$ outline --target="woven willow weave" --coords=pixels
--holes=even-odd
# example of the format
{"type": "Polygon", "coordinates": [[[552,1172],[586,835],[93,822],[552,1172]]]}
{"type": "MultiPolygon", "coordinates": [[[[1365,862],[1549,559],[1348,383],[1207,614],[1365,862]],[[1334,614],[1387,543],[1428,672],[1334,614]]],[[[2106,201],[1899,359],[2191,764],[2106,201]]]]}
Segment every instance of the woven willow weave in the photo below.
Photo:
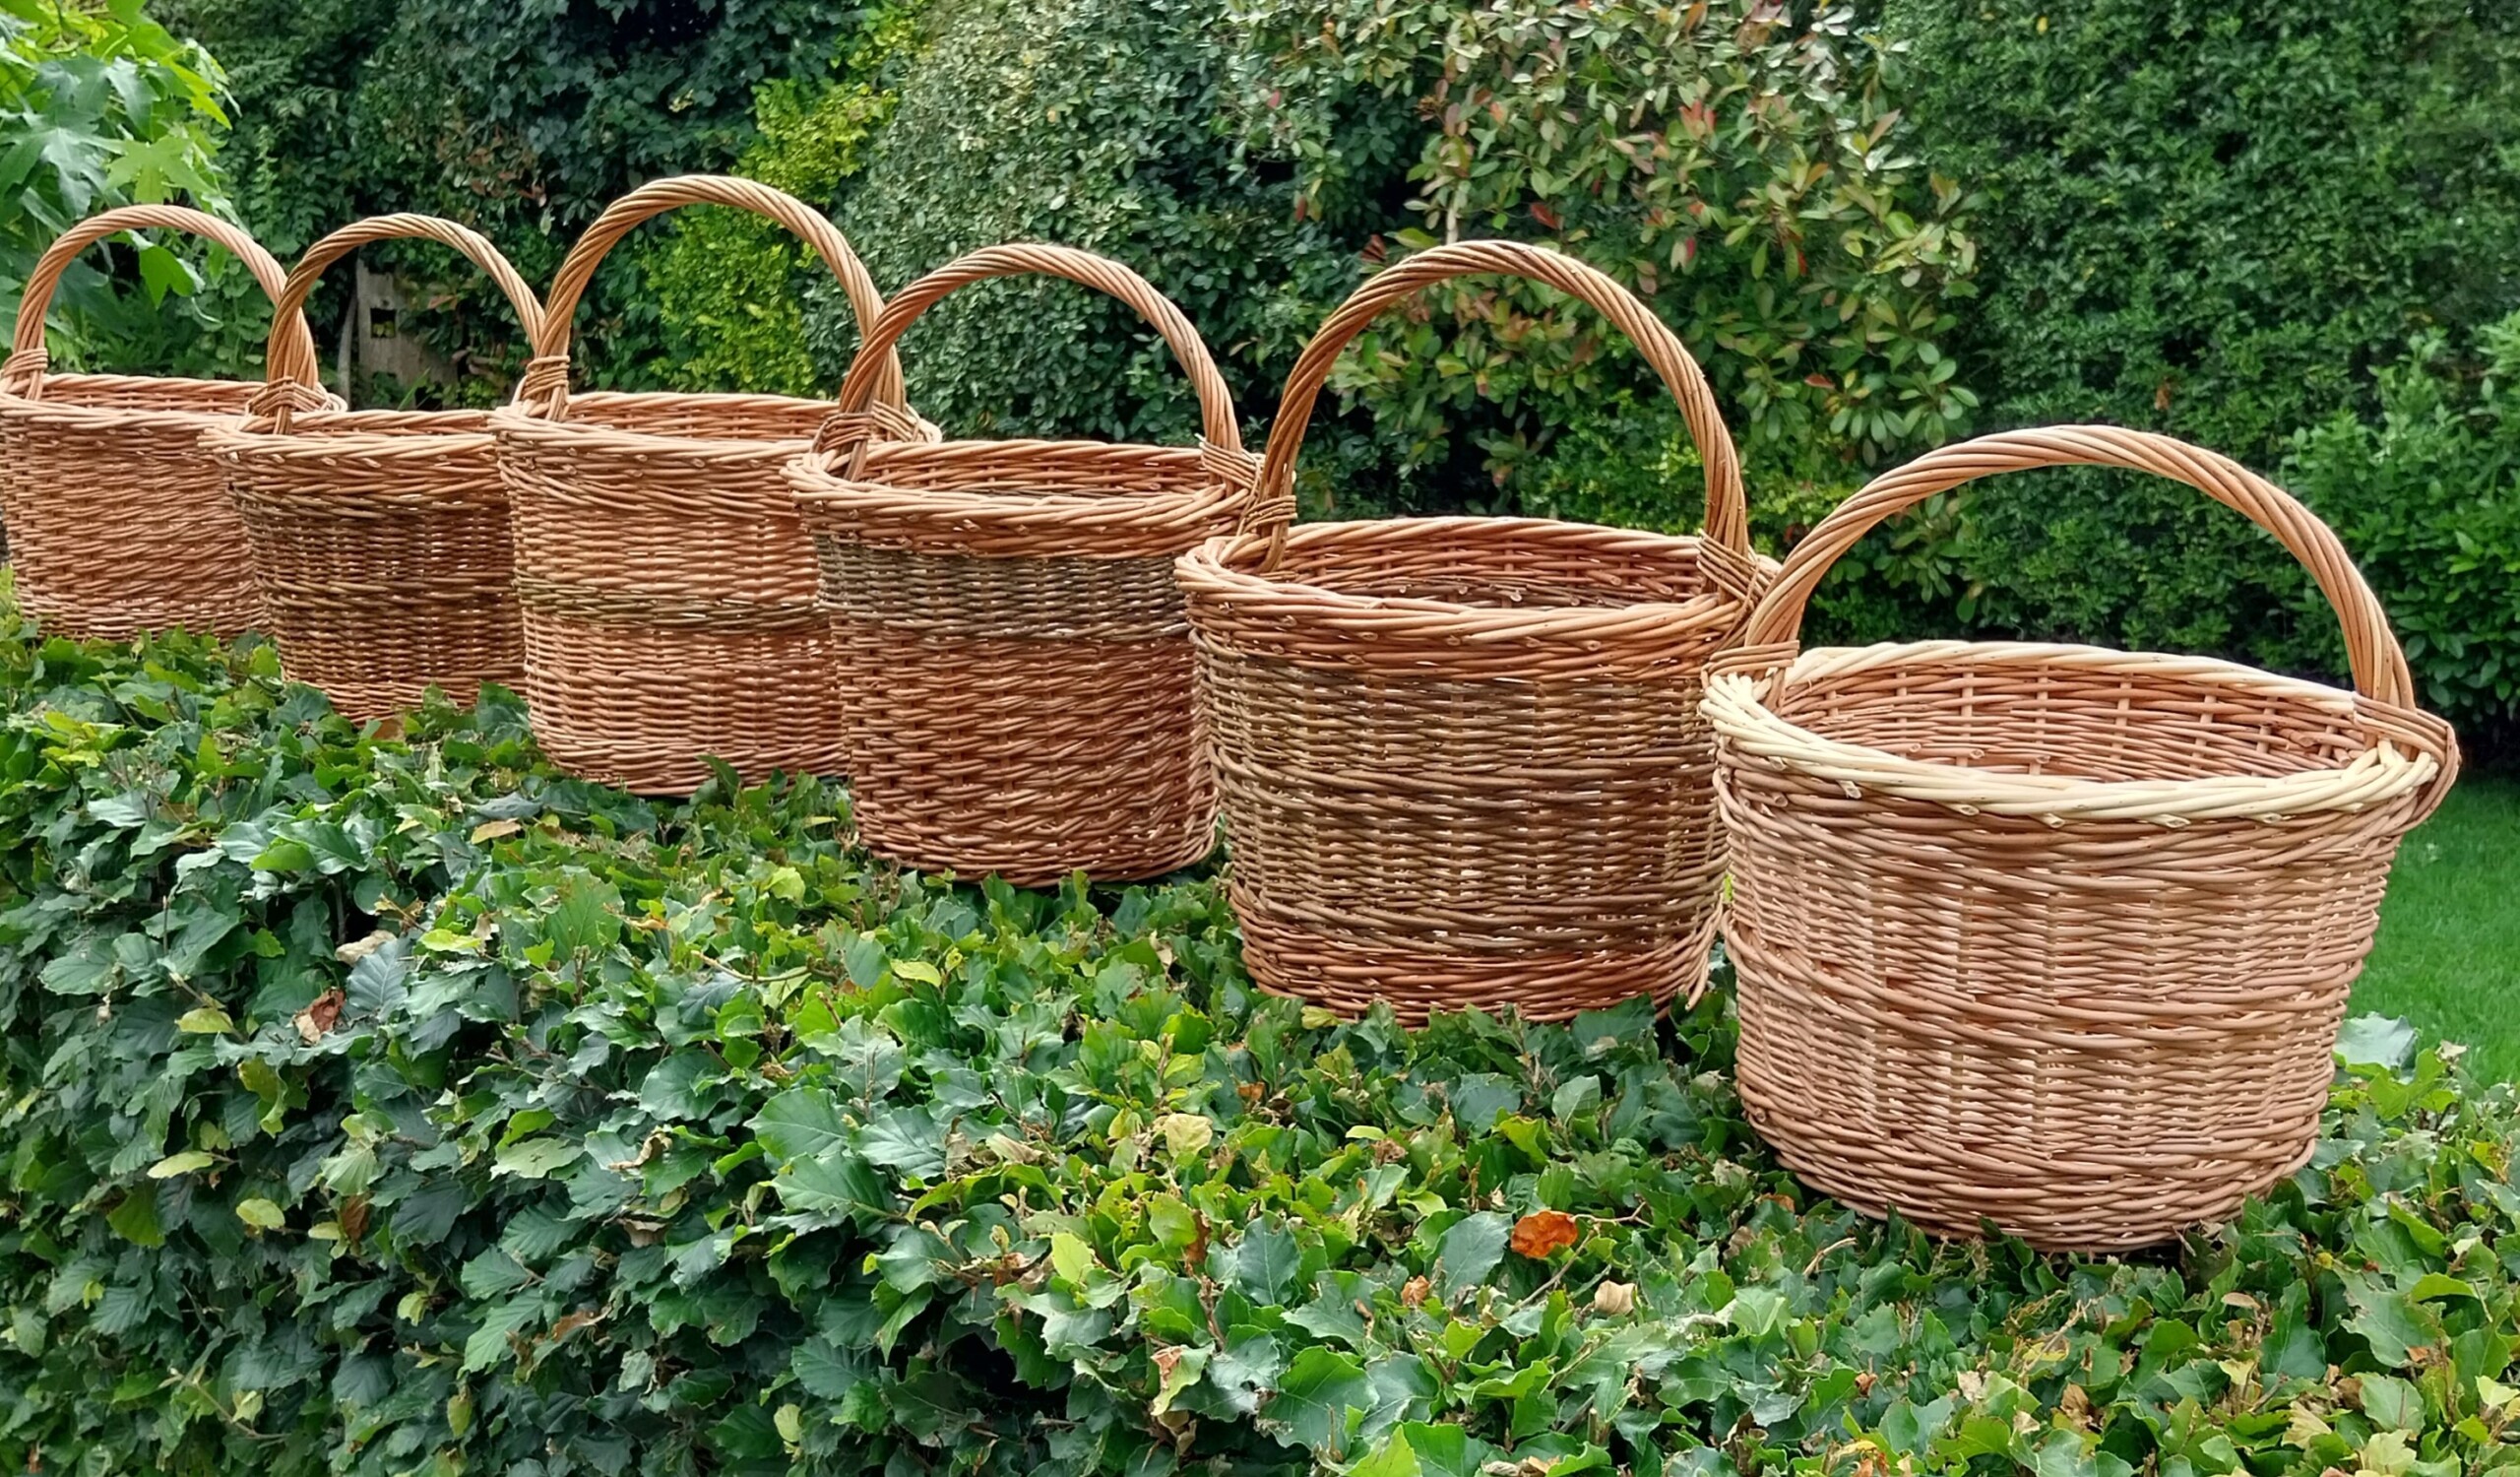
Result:
{"type": "Polygon", "coordinates": [[[1557,1019],[1644,993],[1663,1001],[1703,987],[1725,858],[1713,811],[1711,738],[1696,708],[1705,662],[1736,637],[1763,567],[1749,549],[1737,459],[1702,374],[1671,332],[1608,277],[1552,251],[1487,240],[1435,247],[1380,272],[1327,321],[1295,364],[1268,444],[1255,518],[1241,536],[1213,541],[1179,560],[1232,855],[1229,889],[1256,981],[1353,1015],[1384,999],[1408,1022],[1440,1008],[1516,1006],[1528,1016],[1557,1019]],[[1591,303],[1635,345],[1672,392],[1706,464],[1707,536],[1679,538],[1538,520],[1456,518],[1319,524],[1291,530],[1293,469],[1315,399],[1341,351],[1378,315],[1429,285],[1479,272],[1525,276],[1591,303]]]}
{"type": "MultiPolygon", "coordinates": [[[[239,227],[180,206],[132,206],[102,213],[66,232],[47,249],[29,278],[18,311],[13,351],[0,368],[0,516],[5,518],[19,605],[49,632],[117,640],[145,631],[177,627],[225,636],[258,624],[261,611],[242,528],[223,488],[221,468],[199,444],[206,430],[242,415],[256,384],[238,382],[95,374],[46,374],[45,318],[61,278],[85,248],[124,231],[166,229],[207,237],[239,258],[268,295],[281,294],[284,273],[273,258],[239,227]]],[[[301,316],[281,314],[273,335],[301,383],[315,383],[315,353],[301,316]]]]}
{"type": "MultiPolygon", "coordinates": [[[[519,685],[524,669],[508,507],[484,412],[326,411],[318,387],[286,376],[275,335],[272,377],[250,400],[251,419],[212,431],[203,443],[224,465],[229,492],[246,530],[269,627],[286,674],[323,690],[341,713],[362,721],[415,706],[432,685],[469,705],[482,681],[519,685]]],[[[391,215],[353,224],[318,241],[292,271],[279,298],[283,316],[295,315],[326,268],[368,242],[415,236],[453,247],[489,275],[513,306],[530,340],[541,328],[541,309],[530,289],[488,241],[460,225],[421,215],[391,215]]]]}
{"type": "Polygon", "coordinates": [[[1877,480],[1819,525],[1795,551],[1708,690],[1736,873],[1726,940],[1739,977],[1739,1089],[1753,1124],[1807,1183],[1876,1214],[1891,1208],[1941,1234],[1976,1235],[1983,1219],[2047,1249],[2139,1246],[2222,1217],[2307,1159],[2327,1096],[2336,1030],[2367,949],[2396,844],[2445,794],[2458,763],[2449,728],[2424,712],[2380,608],[2331,533],[2289,496],[2225,458],[2148,433],[2089,425],[2004,434],[1942,448],[1877,480]],[[2144,470],[2192,485],[2261,524],[2305,564],[2342,618],[2357,693],[2209,660],[2074,647],[1947,641],[1797,652],[1803,601],[1835,560],[1882,519],[1975,477],[2052,465],[2144,470]]]}
{"type": "MultiPolygon", "coordinates": [[[[883,305],[860,262],[827,219],[785,193],[742,179],[688,175],[648,184],[613,203],[574,246],[551,286],[541,334],[517,402],[491,416],[500,472],[510,493],[533,730],[552,761],[581,776],[650,794],[685,794],[708,780],[713,756],[750,780],[777,771],[832,775],[844,769],[842,719],[827,621],[815,604],[815,556],[781,472],[806,449],[831,406],[820,401],[754,395],[568,393],[570,324],[589,279],[610,248],[644,220],[686,205],[712,204],[748,210],[783,225],[809,244],[838,278],[861,325],[874,322],[883,305]]],[[[875,395],[906,437],[922,431],[900,408],[899,366],[886,354],[875,395]]]]}
{"type": "Polygon", "coordinates": [[[1230,531],[1248,505],[1258,461],[1243,451],[1229,395],[1195,328],[1139,275],[1118,263],[1065,247],[1010,244],[972,254],[903,289],[870,331],[828,430],[788,475],[822,554],[823,594],[839,648],[854,822],[870,850],[913,865],[1045,886],[1076,870],[1116,878],[1156,875],[1203,858],[1215,843],[1215,791],[1192,694],[1192,658],[1170,560],[1207,538],[1230,531]],[[872,351],[888,351],[918,316],[960,287],[1026,273],[1059,276],[1120,298],[1157,328],[1194,384],[1205,431],[1199,448],[1039,440],[904,442],[876,438],[872,351]]]}

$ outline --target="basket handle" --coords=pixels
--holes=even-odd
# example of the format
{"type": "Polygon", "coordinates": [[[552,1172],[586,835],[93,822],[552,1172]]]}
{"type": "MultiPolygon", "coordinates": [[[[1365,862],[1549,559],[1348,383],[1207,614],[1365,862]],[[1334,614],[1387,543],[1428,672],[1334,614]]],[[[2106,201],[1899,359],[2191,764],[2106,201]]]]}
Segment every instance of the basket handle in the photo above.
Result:
{"type": "Polygon", "coordinates": [[[2193,487],[2249,518],[2269,533],[2306,568],[2340,618],[2356,689],[2366,698],[2408,709],[2416,707],[2416,689],[2401,648],[2377,600],[2332,531],[2291,495],[2223,455],[2155,433],[2105,425],[2068,425],[1992,434],[1937,448],[1874,480],[1827,516],[1792,551],[1749,618],[1742,646],[1719,661],[1727,671],[1772,672],[1794,660],[1808,597],[1835,562],[1880,522],[1940,492],[1994,474],[2048,467],[2092,466],[2151,473],[2193,487]]]}
{"type": "Polygon", "coordinates": [[[1025,275],[1057,276],[1105,293],[1135,309],[1166,342],[1191,383],[1199,400],[1205,443],[1238,460],[1243,445],[1229,392],[1201,336],[1177,306],[1129,266],[1084,250],[1051,244],[1013,243],[976,250],[923,277],[898,293],[876,319],[843,382],[835,413],[817,440],[817,450],[834,451],[853,441],[862,445],[872,429],[863,414],[878,393],[877,372],[868,365],[893,366],[892,348],[920,315],[955,290],[986,280],[1025,275]],[[870,354],[879,352],[886,357],[870,361],[870,354]]]}
{"type": "Polygon", "coordinates": [[[400,213],[366,219],[336,230],[311,246],[290,272],[277,299],[279,310],[268,351],[270,362],[266,384],[249,402],[250,413],[280,433],[287,433],[292,412],[322,408],[327,401],[318,382],[293,378],[284,369],[284,346],[280,324],[284,317],[299,315],[316,282],[327,269],[361,246],[386,239],[412,238],[431,240],[455,249],[488,275],[514,308],[531,341],[541,332],[544,313],[533,291],[510,263],[484,236],[459,224],[428,215],[400,213]]]}
{"type": "MultiPolygon", "coordinates": [[[[86,247],[127,230],[158,228],[183,232],[211,240],[241,260],[266,294],[277,302],[283,292],[285,273],[269,252],[240,227],[196,210],[172,205],[136,205],[107,210],[73,226],[48,247],[26,282],[15,325],[12,353],[0,368],[0,387],[29,399],[39,398],[42,377],[48,365],[44,324],[61,277],[86,247]]],[[[276,310],[273,337],[275,367],[286,357],[301,378],[312,379],[318,362],[312,338],[301,314],[288,310],[276,310]]]]}
{"type": "Polygon", "coordinates": [[[1706,467],[1706,541],[1737,554],[1745,571],[1752,558],[1738,457],[1702,369],[1673,333],[1653,311],[1614,280],[1574,257],[1526,243],[1499,240],[1451,242],[1415,254],[1373,276],[1328,318],[1303,351],[1292,369],[1268,440],[1256,497],[1239,533],[1270,537],[1266,567],[1275,567],[1296,509],[1292,476],[1316,399],[1341,353],[1377,315],[1425,287],[1471,274],[1515,275],[1544,284],[1594,306],[1630,340],[1670,389],[1706,467]]]}
{"type": "MultiPolygon", "coordinates": [[[[709,204],[748,211],[783,225],[813,248],[839,280],[861,328],[876,321],[884,305],[872,279],[840,230],[818,211],[773,187],[733,176],[684,175],[650,182],[612,202],[570,249],[551,285],[540,332],[534,336],[535,355],[517,391],[518,402],[530,413],[554,420],[566,417],[573,319],[587,285],[609,250],[639,225],[656,216],[687,206],[709,204]]],[[[887,354],[877,394],[888,406],[903,408],[900,368],[887,354]]]]}

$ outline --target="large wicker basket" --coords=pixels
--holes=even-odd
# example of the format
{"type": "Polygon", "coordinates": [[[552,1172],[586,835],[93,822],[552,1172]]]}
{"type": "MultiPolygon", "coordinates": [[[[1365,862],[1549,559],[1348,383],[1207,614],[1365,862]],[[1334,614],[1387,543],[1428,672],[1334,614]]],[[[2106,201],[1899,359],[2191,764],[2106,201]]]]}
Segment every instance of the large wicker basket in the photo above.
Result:
{"type": "MultiPolygon", "coordinates": [[[[5,518],[19,605],[50,632],[112,640],[166,627],[230,636],[258,623],[262,610],[244,549],[244,532],[222,486],[221,468],[199,444],[205,430],[243,414],[255,383],[101,374],[48,374],[44,322],[59,282],[85,248],[125,231],[167,229],[206,237],[239,257],[268,295],[279,296],[285,274],[243,229],[193,210],[154,204],[110,210],[82,223],[51,244],[31,275],[18,309],[13,351],[0,368],[0,516],[5,518]]],[[[275,322],[274,340],[294,377],[315,384],[315,352],[301,316],[286,312],[275,322]]]]}
{"type": "Polygon", "coordinates": [[[1267,447],[1254,529],[1184,555],[1177,566],[1200,658],[1201,700],[1213,731],[1231,865],[1229,886],[1252,973],[1261,986],[1353,1013],[1384,999],[1407,1021],[1440,1008],[1516,1006],[1527,1016],[1555,1019],[1644,994],[1661,1002],[1703,987],[1725,859],[1712,802],[1712,741],[1696,709],[1704,664],[1736,637],[1763,567],[1750,551],[1736,457],[1701,372],[1669,328],[1608,277],[1553,251],[1492,240],[1438,246],[1383,271],[1334,313],[1296,362],[1267,447]],[[1343,348],[1375,317],[1429,285],[1478,272],[1522,275],[1591,303],[1636,346],[1672,392],[1706,465],[1707,536],[1681,538],[1532,519],[1451,518],[1315,524],[1290,530],[1294,466],[1316,397],[1343,348]]]}
{"type": "MultiPolygon", "coordinates": [[[[517,685],[524,672],[506,493],[498,476],[486,411],[327,410],[319,388],[287,376],[276,331],[271,380],[250,399],[251,419],[210,431],[204,443],[224,466],[230,494],[246,529],[269,628],[287,675],[323,690],[342,713],[358,720],[381,718],[416,704],[431,686],[469,704],[483,681],[517,685]]],[[[497,283],[530,338],[540,331],[542,312],[532,290],[488,240],[455,223],[418,215],[390,215],[356,223],[318,241],[292,270],[280,297],[281,314],[293,320],[323,271],[363,244],[408,236],[437,241],[462,253],[497,283]]]]}
{"type": "Polygon", "coordinates": [[[2332,534],[2289,496],[2227,459],[2154,434],[2087,425],[1990,436],[1937,450],[1875,482],[1821,523],[1795,551],[1708,690],[1736,874],[1726,944],[1738,969],[1739,1089],[1753,1124],[1807,1183],[1870,1212],[1895,1210],[1941,1234],[1976,1235],[1984,1221],[2047,1249],[2140,1246],[2221,1217],[2308,1158],[2328,1093],[2336,1029],[2366,951],[2396,844],[2444,795],[2457,767],[2451,731],[2417,708],[2411,675],[2379,607],[2332,534]],[[2342,618],[2356,693],[2215,661],[2056,645],[1946,641],[1797,652],[1803,602],[1832,563],[1884,517],[1980,476],[2050,465],[2147,470],[2193,486],[2263,525],[2305,565],[2342,618]]]}
{"type": "MultiPolygon", "coordinates": [[[[786,463],[806,452],[830,403],[763,395],[568,392],[570,324],[593,272],[615,243],[648,218],[687,205],[711,204],[751,210],[802,237],[834,272],[861,325],[872,323],[883,307],[871,280],[840,232],[816,211],[771,187],[728,177],[689,176],[653,182],[614,202],[574,246],[549,289],[543,329],[517,402],[491,416],[500,469],[511,498],[533,730],[552,760],[579,775],[650,794],[685,794],[708,780],[713,756],[750,780],[777,771],[830,775],[844,768],[842,717],[828,623],[816,604],[816,558],[782,474],[786,463]]],[[[901,393],[897,362],[885,354],[875,395],[898,413],[901,393]]]]}
{"type": "Polygon", "coordinates": [[[867,350],[889,350],[919,315],[955,289],[989,279],[1035,273],[1063,277],[1119,297],[1156,326],[1194,384],[1203,416],[1203,444],[1190,448],[1047,440],[892,442],[869,417],[876,363],[861,353],[816,451],[788,471],[822,557],[822,593],[840,649],[854,821],[869,849],[912,865],[1046,885],[1077,869],[1114,878],[1159,874],[1202,858],[1215,844],[1215,789],[1192,695],[1192,656],[1171,562],[1180,553],[1234,527],[1248,505],[1258,461],[1243,451],[1228,391],[1193,326],[1135,271],[1092,254],[1057,246],[1010,245],[976,252],[905,289],[867,335],[867,350]]]}

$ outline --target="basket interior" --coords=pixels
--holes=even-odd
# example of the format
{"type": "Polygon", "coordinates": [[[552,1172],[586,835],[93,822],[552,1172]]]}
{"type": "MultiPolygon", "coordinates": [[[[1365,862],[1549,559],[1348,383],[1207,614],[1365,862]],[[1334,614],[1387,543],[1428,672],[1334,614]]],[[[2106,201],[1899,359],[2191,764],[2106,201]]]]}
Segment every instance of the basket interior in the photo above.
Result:
{"type": "Polygon", "coordinates": [[[2249,776],[2274,777],[2343,767],[2367,750],[2374,740],[2353,714],[2350,695],[2226,664],[2183,660],[2177,674],[2147,669],[2141,656],[2105,666],[2021,659],[2002,643],[1967,648],[1984,656],[1900,661],[1793,681],[1776,707],[1778,716],[1825,738],[1888,752],[1908,759],[1995,772],[2112,782],[2249,776]]]}
{"type": "Polygon", "coordinates": [[[1356,598],[1437,602],[1485,609],[1616,608],[1645,603],[1685,603],[1708,593],[1695,539],[1647,535],[1577,525],[1483,519],[1427,519],[1300,526],[1291,533],[1283,559],[1268,577],[1356,598]]]}

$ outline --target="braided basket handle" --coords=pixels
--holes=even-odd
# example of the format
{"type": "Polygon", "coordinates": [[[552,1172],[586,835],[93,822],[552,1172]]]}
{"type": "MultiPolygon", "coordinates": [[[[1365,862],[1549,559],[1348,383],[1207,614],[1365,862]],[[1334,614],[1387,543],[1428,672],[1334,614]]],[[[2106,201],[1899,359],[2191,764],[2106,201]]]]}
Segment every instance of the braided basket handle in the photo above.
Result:
{"type": "Polygon", "coordinates": [[[2106,425],[2071,425],[1992,434],[1937,448],[1871,482],[1826,517],[1794,548],[1750,617],[1742,646],[1719,662],[1726,671],[1774,672],[1793,661],[1808,597],[1828,570],[1874,526],[1931,496],[1980,478],[2034,468],[2091,466],[2150,473],[2186,484],[2246,516],[2273,536],[2310,574],[2340,618],[2356,689],[2366,698],[2405,709],[2416,707],[2416,689],[2404,655],[2377,601],[2334,533],[2291,495],[2225,456],[2159,434],[2106,425]]]}
{"type": "MultiPolygon", "coordinates": [[[[572,247],[551,284],[540,332],[534,337],[535,356],[517,393],[527,412],[554,420],[566,417],[570,349],[574,316],[589,281],[607,253],[635,227],[653,217],[690,205],[716,205],[748,211],[779,224],[809,245],[839,280],[861,329],[877,320],[884,305],[874,282],[842,233],[824,215],[785,192],[754,181],[731,176],[686,175],[653,181],[612,202],[572,247]]],[[[886,353],[876,396],[895,409],[904,407],[899,363],[886,353]]]]}
{"type": "MultiPolygon", "coordinates": [[[[198,211],[173,205],[136,205],[107,210],[73,226],[48,247],[26,282],[15,325],[13,351],[0,373],[0,387],[29,399],[39,398],[42,377],[48,364],[44,323],[62,276],[85,248],[124,231],[155,228],[178,231],[211,240],[242,261],[266,294],[277,303],[283,293],[285,274],[274,257],[240,227],[198,211]]],[[[272,340],[274,368],[286,364],[295,376],[312,381],[318,361],[311,335],[301,314],[292,309],[278,309],[275,314],[272,340]]]]}
{"type": "Polygon", "coordinates": [[[536,295],[508,260],[484,236],[459,224],[427,215],[403,213],[370,218],[340,228],[316,242],[290,271],[277,300],[279,309],[268,351],[270,363],[266,383],[249,404],[252,415],[279,432],[286,434],[293,411],[322,408],[326,400],[317,381],[297,379],[286,371],[281,321],[299,317],[317,280],[331,266],[363,245],[388,239],[409,238],[432,240],[455,250],[483,270],[513,306],[530,340],[541,334],[544,314],[536,295]]]}
{"type": "Polygon", "coordinates": [[[957,289],[987,280],[1032,274],[1063,278],[1116,298],[1138,312],[1166,342],[1197,394],[1206,443],[1237,461],[1244,453],[1230,393],[1199,333],[1178,307],[1132,268],[1092,252],[1051,244],[1012,243],[974,251],[916,281],[896,295],[873,323],[843,383],[836,413],[817,441],[817,450],[831,451],[851,440],[862,444],[866,437],[865,413],[878,392],[878,370],[897,363],[890,352],[918,316],[957,289]]]}
{"type": "Polygon", "coordinates": [[[1291,373],[1265,451],[1257,496],[1240,534],[1268,533],[1270,544],[1265,567],[1274,568],[1283,551],[1287,529],[1296,513],[1292,475],[1315,402],[1341,353],[1374,318],[1425,287],[1465,276],[1486,274],[1517,276],[1551,287],[1598,309],[1634,344],[1673,397],[1705,465],[1706,498],[1705,539],[1738,555],[1744,571],[1752,558],[1738,458],[1703,371],[1671,330],[1641,301],[1607,275],[1572,257],[1526,243],[1497,240],[1452,242],[1419,252],[1374,275],[1327,319],[1304,350],[1291,373]]]}

